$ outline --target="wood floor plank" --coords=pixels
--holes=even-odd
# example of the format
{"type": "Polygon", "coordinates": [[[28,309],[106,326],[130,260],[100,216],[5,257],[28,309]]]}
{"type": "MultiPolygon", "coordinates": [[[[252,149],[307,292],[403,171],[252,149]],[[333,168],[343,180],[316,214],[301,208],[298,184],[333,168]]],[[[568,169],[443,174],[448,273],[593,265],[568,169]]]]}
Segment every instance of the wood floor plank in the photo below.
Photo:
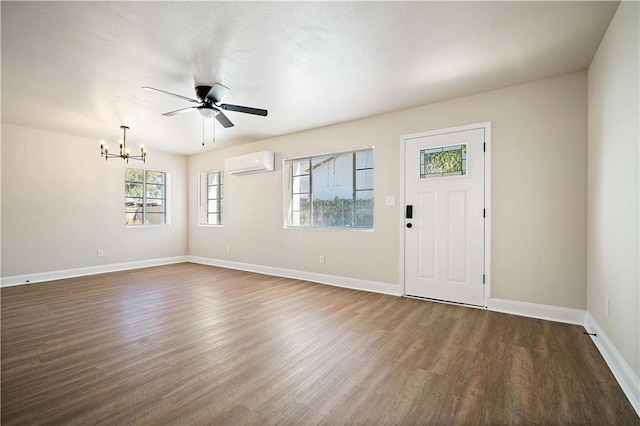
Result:
{"type": "Polygon", "coordinates": [[[580,327],[462,307],[350,290],[296,280],[186,263],[1,289],[1,421],[3,425],[88,424],[600,424],[640,425],[640,421],[596,349],[580,327]]]}

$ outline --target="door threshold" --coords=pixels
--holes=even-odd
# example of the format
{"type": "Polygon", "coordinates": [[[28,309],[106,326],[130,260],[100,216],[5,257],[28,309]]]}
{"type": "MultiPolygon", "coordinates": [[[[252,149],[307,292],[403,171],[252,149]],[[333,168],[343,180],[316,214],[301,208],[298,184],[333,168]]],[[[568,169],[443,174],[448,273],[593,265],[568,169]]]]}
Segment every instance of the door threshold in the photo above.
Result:
{"type": "Polygon", "coordinates": [[[402,297],[410,298],[414,299],[446,304],[458,306],[469,307],[479,309],[486,309],[486,306],[470,304],[466,303],[450,301],[439,299],[411,295],[407,294],[403,294],[402,297]]]}

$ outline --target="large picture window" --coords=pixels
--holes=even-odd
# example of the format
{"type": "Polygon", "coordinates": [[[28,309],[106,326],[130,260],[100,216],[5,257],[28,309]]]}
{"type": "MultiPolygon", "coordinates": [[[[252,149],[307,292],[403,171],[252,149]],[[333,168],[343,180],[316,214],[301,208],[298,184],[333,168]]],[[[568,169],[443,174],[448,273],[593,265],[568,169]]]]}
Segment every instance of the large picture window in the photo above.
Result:
{"type": "Polygon", "coordinates": [[[357,151],[285,160],[285,226],[290,227],[347,228],[373,228],[374,162],[373,148],[357,151]]]}
{"type": "Polygon", "coordinates": [[[125,169],[125,225],[160,225],[167,224],[167,176],[165,172],[128,168],[125,169]]]}
{"type": "Polygon", "coordinates": [[[200,193],[198,221],[200,225],[223,225],[223,171],[212,171],[210,172],[204,172],[200,174],[200,193]]]}

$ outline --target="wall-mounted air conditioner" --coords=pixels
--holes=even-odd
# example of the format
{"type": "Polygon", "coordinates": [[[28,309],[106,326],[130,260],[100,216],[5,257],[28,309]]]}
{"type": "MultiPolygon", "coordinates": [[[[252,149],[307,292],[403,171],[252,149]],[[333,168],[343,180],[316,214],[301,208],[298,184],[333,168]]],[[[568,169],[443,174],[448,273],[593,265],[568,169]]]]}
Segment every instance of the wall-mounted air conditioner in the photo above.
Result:
{"type": "Polygon", "coordinates": [[[225,171],[232,175],[237,175],[254,173],[270,171],[274,171],[274,153],[269,151],[263,151],[240,156],[227,158],[225,161],[225,171]]]}

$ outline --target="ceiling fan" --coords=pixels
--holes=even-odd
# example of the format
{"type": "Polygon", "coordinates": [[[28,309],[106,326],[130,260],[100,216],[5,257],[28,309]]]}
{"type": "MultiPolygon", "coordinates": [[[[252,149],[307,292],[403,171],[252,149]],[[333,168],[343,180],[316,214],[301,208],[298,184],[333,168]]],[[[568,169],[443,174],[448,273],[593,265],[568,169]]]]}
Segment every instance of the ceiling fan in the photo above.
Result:
{"type": "Polygon", "coordinates": [[[166,117],[198,110],[204,118],[215,117],[220,124],[226,128],[235,126],[221,110],[231,111],[263,116],[267,116],[268,110],[244,106],[220,103],[223,97],[228,93],[230,89],[216,82],[213,86],[200,85],[195,87],[196,95],[198,99],[194,99],[155,88],[143,86],[142,89],[161,92],[199,105],[176,110],[162,114],[166,117]]]}

